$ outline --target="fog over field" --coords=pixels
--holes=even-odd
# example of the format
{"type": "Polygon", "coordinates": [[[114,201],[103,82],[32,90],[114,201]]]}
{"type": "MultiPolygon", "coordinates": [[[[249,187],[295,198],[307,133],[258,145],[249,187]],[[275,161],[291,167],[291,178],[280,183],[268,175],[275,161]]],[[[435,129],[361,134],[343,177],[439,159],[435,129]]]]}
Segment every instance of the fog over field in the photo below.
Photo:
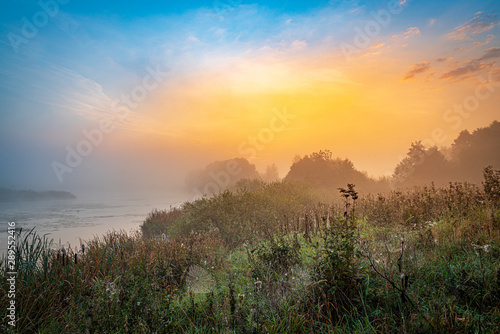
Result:
{"type": "Polygon", "coordinates": [[[141,1],[5,0],[0,12],[0,333],[500,333],[500,0],[315,0],[307,1],[243,0],[141,1]]]}
{"type": "Polygon", "coordinates": [[[4,42],[0,47],[1,60],[0,185],[13,189],[62,190],[82,194],[170,194],[186,190],[186,175],[213,162],[239,158],[245,159],[263,175],[268,166],[275,165],[281,178],[287,176],[295,155],[302,157],[321,150],[330,150],[333,156],[351,160],[355,168],[373,177],[392,176],[413,142],[420,140],[425,147],[448,148],[443,152],[449,160],[450,147],[462,131],[486,127],[498,118],[499,80],[498,3],[489,1],[471,2],[391,1],[235,2],[228,3],[193,1],[181,4],[145,4],[137,2],[88,3],[44,1],[37,3],[10,4],[0,13],[4,42]]]}

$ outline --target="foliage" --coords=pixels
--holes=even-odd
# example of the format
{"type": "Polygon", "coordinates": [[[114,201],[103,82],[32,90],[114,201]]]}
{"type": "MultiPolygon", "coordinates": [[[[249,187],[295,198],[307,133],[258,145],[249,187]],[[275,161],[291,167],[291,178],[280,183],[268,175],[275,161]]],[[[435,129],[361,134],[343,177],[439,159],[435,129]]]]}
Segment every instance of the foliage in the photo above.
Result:
{"type": "Polygon", "coordinates": [[[422,186],[432,182],[439,186],[444,186],[449,182],[458,180],[479,183],[481,179],[481,169],[485,166],[491,165],[496,168],[500,168],[500,122],[494,121],[489,126],[477,129],[471,133],[466,130],[462,131],[449,148],[426,147],[420,140],[412,143],[406,156],[396,167],[393,174],[392,185],[400,189],[404,188],[409,189],[415,186],[422,186]]]}
{"type": "Polygon", "coordinates": [[[435,183],[440,182],[440,185],[446,184],[450,170],[450,164],[436,146],[427,148],[423,145],[421,141],[412,143],[407,155],[395,168],[393,176],[393,181],[396,186],[401,187],[411,187],[428,183],[431,181],[435,183]]]}
{"type": "MultiPolygon", "coordinates": [[[[353,185],[340,189],[342,202],[318,204],[318,198],[308,186],[284,182],[278,182],[234,191],[184,204],[175,215],[167,211],[157,211],[147,218],[150,233],[166,233],[169,238],[154,238],[139,233],[130,235],[119,231],[88,241],[80,251],[54,244],[32,231],[17,234],[16,263],[16,308],[18,320],[15,333],[297,333],[494,333],[500,331],[500,229],[492,217],[491,196],[486,190],[469,184],[455,183],[442,188],[430,187],[390,193],[386,195],[359,197],[353,185]]],[[[3,256],[0,266],[0,308],[5,309],[9,301],[6,262],[3,256]]],[[[1,316],[0,331],[7,333],[12,332],[5,314],[1,316]]],[[[496,174],[486,171],[485,184],[496,182],[496,174]]]]}
{"type": "Polygon", "coordinates": [[[247,183],[241,183],[243,187],[232,192],[226,191],[210,198],[205,197],[183,205],[181,209],[183,214],[171,228],[170,231],[175,234],[185,234],[194,231],[203,232],[216,230],[229,245],[238,245],[246,241],[272,234],[281,228],[288,230],[292,230],[297,228],[294,223],[298,216],[319,201],[319,197],[313,193],[311,189],[305,185],[286,182],[275,182],[273,183],[259,183],[250,190],[246,188],[247,183]]]}
{"type": "Polygon", "coordinates": [[[385,190],[385,185],[375,181],[370,178],[365,174],[355,169],[353,164],[349,159],[332,158],[332,153],[328,150],[322,150],[305,156],[293,163],[289,172],[284,179],[286,181],[295,181],[305,182],[319,188],[334,189],[343,185],[346,179],[354,183],[359,185],[366,191],[385,190]]]}
{"type": "Polygon", "coordinates": [[[238,181],[246,179],[259,179],[259,175],[255,166],[243,158],[236,158],[222,161],[216,161],[209,164],[203,169],[189,172],[185,180],[186,186],[190,191],[194,191],[200,195],[207,195],[218,194],[218,193],[233,187],[238,181]]]}
{"type": "Polygon", "coordinates": [[[487,197],[492,203],[496,208],[500,208],[500,170],[494,170],[490,165],[483,170],[484,180],[483,185],[484,191],[487,197]]]}
{"type": "Polygon", "coordinates": [[[151,236],[164,234],[168,233],[168,228],[175,224],[176,220],[180,218],[182,214],[181,210],[177,208],[173,208],[169,210],[158,210],[156,209],[150,212],[141,226],[141,231],[144,236],[151,236]]]}
{"type": "Polygon", "coordinates": [[[250,251],[248,257],[253,269],[252,270],[252,277],[259,281],[259,279],[268,281],[273,279],[276,280],[288,274],[293,266],[299,263],[299,258],[300,244],[296,237],[291,242],[282,236],[278,237],[273,237],[269,240],[263,241],[250,251]]]}
{"type": "Polygon", "coordinates": [[[429,187],[416,187],[410,191],[392,191],[385,195],[369,195],[361,199],[358,205],[359,211],[375,224],[388,225],[397,224],[415,228],[423,226],[423,224],[429,221],[437,221],[444,218],[456,219],[467,218],[479,218],[483,211],[484,194],[476,185],[465,183],[451,183],[446,187],[438,188],[433,185],[429,187]]]}

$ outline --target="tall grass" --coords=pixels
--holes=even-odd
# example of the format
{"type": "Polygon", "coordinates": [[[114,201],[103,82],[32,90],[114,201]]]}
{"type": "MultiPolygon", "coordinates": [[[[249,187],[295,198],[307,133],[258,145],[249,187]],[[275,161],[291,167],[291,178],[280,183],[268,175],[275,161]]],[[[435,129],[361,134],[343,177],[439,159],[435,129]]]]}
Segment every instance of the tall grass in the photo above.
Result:
{"type": "MultiPolygon", "coordinates": [[[[444,188],[430,187],[359,198],[353,187],[336,194],[338,202],[324,202],[309,188],[299,185],[275,183],[226,193],[184,204],[181,208],[169,211],[154,211],[146,219],[141,233],[112,232],[89,241],[78,251],[67,246],[64,251],[33,231],[18,235],[16,296],[18,321],[14,332],[25,333],[286,333],[500,333],[500,240],[496,197],[477,186],[456,183],[444,188]]],[[[0,307],[5,310],[8,303],[6,269],[1,267],[0,307]]],[[[0,331],[13,332],[3,314],[0,331]]]]}

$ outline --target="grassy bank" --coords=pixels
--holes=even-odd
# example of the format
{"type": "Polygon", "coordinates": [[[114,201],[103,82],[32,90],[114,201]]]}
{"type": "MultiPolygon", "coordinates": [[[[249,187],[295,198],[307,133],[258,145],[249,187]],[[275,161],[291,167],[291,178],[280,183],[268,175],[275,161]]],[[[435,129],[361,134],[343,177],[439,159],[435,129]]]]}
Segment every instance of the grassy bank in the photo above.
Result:
{"type": "MultiPolygon", "coordinates": [[[[430,187],[359,198],[352,187],[331,193],[339,202],[325,201],[307,186],[282,183],[256,185],[185,204],[179,209],[152,212],[144,222],[141,233],[133,235],[117,232],[87,242],[84,248],[51,251],[52,243],[32,232],[18,235],[16,258],[16,331],[22,333],[386,333],[500,333],[500,212],[495,189],[455,183],[445,188],[430,187]]],[[[5,257],[2,262],[0,297],[1,309],[6,310],[9,300],[5,257]]],[[[0,328],[1,332],[13,332],[3,310],[0,328]]]]}

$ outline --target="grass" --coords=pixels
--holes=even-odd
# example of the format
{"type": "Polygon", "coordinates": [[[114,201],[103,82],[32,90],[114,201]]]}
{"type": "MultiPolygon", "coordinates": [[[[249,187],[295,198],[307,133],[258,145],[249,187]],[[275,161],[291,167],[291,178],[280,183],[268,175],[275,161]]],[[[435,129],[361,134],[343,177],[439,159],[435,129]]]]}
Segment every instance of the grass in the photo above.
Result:
{"type": "MultiPolygon", "coordinates": [[[[140,233],[111,232],[86,243],[85,252],[68,248],[65,256],[48,240],[32,231],[19,234],[16,252],[17,279],[16,303],[17,321],[15,329],[7,325],[6,311],[1,316],[0,331],[9,333],[367,333],[500,333],[500,238],[498,197],[473,185],[453,184],[446,188],[427,187],[358,199],[353,187],[343,191],[338,203],[318,203],[318,198],[310,188],[300,185],[272,183],[256,189],[227,192],[185,204],[174,211],[155,211],[148,216],[140,233]]],[[[2,258],[0,305],[5,311],[8,301],[5,262],[2,258]]]]}

